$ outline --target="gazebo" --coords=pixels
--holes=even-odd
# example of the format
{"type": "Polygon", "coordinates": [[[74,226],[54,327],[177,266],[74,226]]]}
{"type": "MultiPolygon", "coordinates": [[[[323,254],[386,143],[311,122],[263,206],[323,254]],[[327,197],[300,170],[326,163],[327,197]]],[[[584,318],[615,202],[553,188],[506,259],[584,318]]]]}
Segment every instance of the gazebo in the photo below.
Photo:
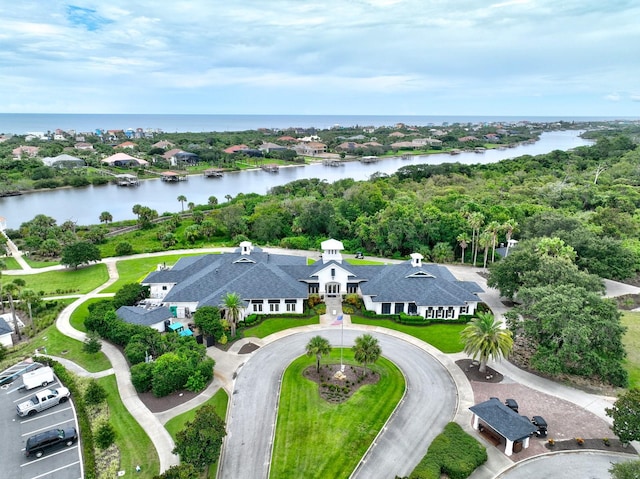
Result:
{"type": "Polygon", "coordinates": [[[529,448],[529,437],[537,431],[537,427],[530,422],[526,417],[520,415],[502,403],[496,398],[492,398],[487,401],[475,405],[469,408],[473,413],[473,421],[472,425],[474,429],[486,432],[495,437],[495,433],[501,438],[506,438],[505,453],[508,457],[514,453],[514,444],[517,444],[515,452],[519,452],[520,445],[524,448],[529,448]]]}

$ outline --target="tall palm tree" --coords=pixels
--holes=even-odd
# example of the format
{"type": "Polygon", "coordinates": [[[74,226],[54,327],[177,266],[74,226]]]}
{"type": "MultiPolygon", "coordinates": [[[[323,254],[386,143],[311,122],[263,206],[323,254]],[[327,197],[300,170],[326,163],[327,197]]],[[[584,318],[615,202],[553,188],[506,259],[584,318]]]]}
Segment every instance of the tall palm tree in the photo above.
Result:
{"type": "Polygon", "coordinates": [[[462,233],[457,236],[456,240],[458,241],[460,248],[462,252],[461,257],[461,263],[464,264],[465,251],[468,246],[468,245],[471,240],[468,234],[466,233],[462,233]]]}
{"type": "Polygon", "coordinates": [[[493,239],[491,232],[487,230],[479,234],[478,241],[478,246],[483,249],[483,266],[486,270],[487,264],[489,247],[491,246],[493,239]]]}
{"type": "Polygon", "coordinates": [[[473,265],[476,266],[478,249],[479,230],[483,223],[485,218],[483,214],[479,212],[471,212],[468,216],[467,221],[469,225],[472,229],[472,247],[473,265]]]}
{"type": "Polygon", "coordinates": [[[496,221],[491,221],[487,226],[487,230],[491,233],[491,237],[492,257],[491,258],[492,263],[495,262],[495,252],[498,235],[502,229],[502,225],[496,221]]]}
{"type": "Polygon", "coordinates": [[[381,355],[382,351],[380,346],[378,340],[369,334],[365,334],[356,338],[352,350],[354,353],[354,359],[359,363],[363,364],[365,373],[364,374],[366,377],[367,373],[367,364],[372,364],[376,362],[381,355]]]}
{"type": "Polygon", "coordinates": [[[328,340],[321,336],[314,336],[309,341],[306,346],[306,352],[307,356],[316,356],[316,369],[318,373],[320,369],[320,362],[322,356],[327,355],[331,352],[332,348],[328,340]]]}
{"type": "Polygon", "coordinates": [[[32,305],[39,301],[41,297],[39,293],[32,289],[28,288],[23,288],[20,294],[20,299],[26,303],[28,311],[30,322],[33,323],[32,309],[32,305]]]}
{"type": "Polygon", "coordinates": [[[236,328],[244,307],[243,302],[238,293],[231,292],[224,295],[222,307],[225,312],[226,312],[225,317],[229,321],[231,329],[231,338],[236,337],[236,328]]]}
{"type": "Polygon", "coordinates": [[[181,204],[181,207],[183,213],[184,211],[184,204],[187,200],[186,196],[182,195],[179,195],[177,198],[177,202],[178,200],[181,204]]]}
{"type": "Polygon", "coordinates": [[[5,310],[4,300],[2,292],[2,274],[1,270],[6,269],[6,262],[2,259],[0,259],[0,301],[2,309],[2,313],[4,314],[5,310]]]}
{"type": "Polygon", "coordinates": [[[464,346],[464,352],[472,356],[473,359],[479,358],[480,362],[479,372],[486,372],[487,361],[491,358],[507,357],[513,348],[513,342],[512,331],[501,328],[501,323],[495,319],[491,313],[479,312],[465,328],[460,333],[464,346]]]}
{"type": "Polygon", "coordinates": [[[510,243],[514,231],[518,226],[518,222],[513,219],[509,219],[503,224],[503,228],[505,231],[506,240],[507,244],[506,249],[506,255],[508,255],[510,243]]]}

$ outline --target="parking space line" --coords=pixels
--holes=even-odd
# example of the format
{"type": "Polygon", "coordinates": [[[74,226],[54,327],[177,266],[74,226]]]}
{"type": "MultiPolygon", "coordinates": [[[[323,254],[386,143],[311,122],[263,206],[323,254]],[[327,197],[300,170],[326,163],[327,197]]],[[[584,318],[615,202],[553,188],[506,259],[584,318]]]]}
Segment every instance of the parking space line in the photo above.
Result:
{"type": "Polygon", "coordinates": [[[40,478],[67,468],[79,464],[80,460],[72,463],[47,472],[31,478],[32,479],[38,479],[40,478]]]}
{"type": "MultiPolygon", "coordinates": [[[[54,380],[54,381],[48,384],[47,384],[46,388],[49,389],[56,386],[61,386],[61,385],[58,380],[54,380]]],[[[24,388],[23,384],[6,392],[7,396],[8,395],[19,390],[24,388]]],[[[38,389],[43,387],[41,386],[38,388],[34,388],[32,389],[33,393],[37,392],[37,390],[41,390],[40,389],[38,389]]],[[[19,402],[17,401],[24,400],[22,401],[29,399],[30,395],[25,399],[20,399],[13,401],[15,402],[19,402]]]]}
{"type": "MultiPolygon", "coordinates": [[[[43,455],[41,458],[35,459],[20,465],[20,467],[23,467],[39,463],[40,461],[56,456],[72,450],[77,450],[78,448],[77,444],[75,445],[70,447],[66,447],[63,449],[57,452],[51,454],[43,455]]],[[[80,461],[76,461],[77,464],[80,461]]],[[[63,466],[66,467],[68,466],[63,466]]]]}
{"type": "Polygon", "coordinates": [[[56,408],[55,411],[52,411],[45,414],[39,413],[41,414],[36,414],[36,415],[22,421],[21,424],[26,424],[33,421],[40,419],[45,418],[49,416],[54,415],[58,413],[72,409],[69,405],[68,407],[64,408],[56,408]]]}
{"type": "Polygon", "coordinates": [[[75,423],[75,418],[71,418],[64,421],[51,425],[47,427],[40,428],[24,434],[22,434],[22,437],[29,436],[36,434],[39,432],[54,429],[58,426],[66,423],[73,422],[75,423]]]}

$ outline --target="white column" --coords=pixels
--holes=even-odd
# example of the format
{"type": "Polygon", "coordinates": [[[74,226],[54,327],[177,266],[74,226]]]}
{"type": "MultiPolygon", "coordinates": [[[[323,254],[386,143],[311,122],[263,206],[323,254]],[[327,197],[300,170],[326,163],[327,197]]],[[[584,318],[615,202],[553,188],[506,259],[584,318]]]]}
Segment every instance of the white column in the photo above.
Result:
{"type": "Polygon", "coordinates": [[[529,439],[531,438],[527,437],[523,440],[523,448],[525,448],[525,449],[529,447],[529,439]]]}
{"type": "Polygon", "coordinates": [[[505,455],[510,456],[512,455],[513,451],[513,441],[509,440],[510,439],[504,438],[506,439],[505,454],[505,455]]]}
{"type": "Polygon", "coordinates": [[[473,429],[478,430],[479,424],[479,418],[478,416],[474,414],[473,417],[473,421],[472,425],[473,429]]]}

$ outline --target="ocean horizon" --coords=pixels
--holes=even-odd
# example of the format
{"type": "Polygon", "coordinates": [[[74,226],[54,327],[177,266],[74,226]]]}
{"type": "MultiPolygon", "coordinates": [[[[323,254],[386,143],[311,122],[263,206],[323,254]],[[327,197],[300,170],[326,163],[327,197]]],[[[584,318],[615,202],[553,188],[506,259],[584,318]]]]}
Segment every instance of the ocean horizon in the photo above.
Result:
{"type": "Polygon", "coordinates": [[[398,123],[403,123],[413,126],[438,126],[457,123],[492,123],[496,122],[515,123],[523,121],[548,123],[561,121],[572,122],[630,120],[637,120],[638,118],[559,116],[526,116],[435,115],[268,115],[190,114],[51,114],[29,113],[0,113],[0,134],[12,134],[21,135],[33,132],[43,132],[59,130],[87,133],[97,130],[119,129],[123,130],[140,128],[163,131],[167,133],[202,132],[237,132],[262,128],[270,129],[309,128],[325,129],[337,126],[347,127],[362,126],[392,126],[398,123]]]}

